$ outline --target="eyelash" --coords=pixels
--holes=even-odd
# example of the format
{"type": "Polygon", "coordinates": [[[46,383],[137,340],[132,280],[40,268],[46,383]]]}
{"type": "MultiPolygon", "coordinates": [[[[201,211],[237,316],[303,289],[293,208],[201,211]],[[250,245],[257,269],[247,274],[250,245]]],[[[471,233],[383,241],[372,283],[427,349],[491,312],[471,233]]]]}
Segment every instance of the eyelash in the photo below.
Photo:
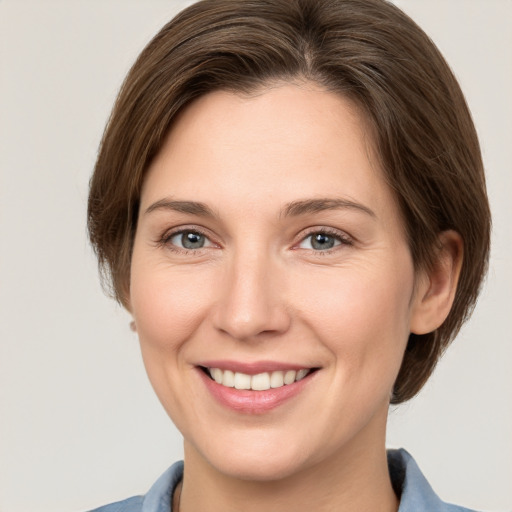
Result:
{"type": "MultiPolygon", "coordinates": [[[[310,251],[316,256],[325,256],[334,252],[342,246],[353,246],[353,240],[347,234],[332,228],[321,227],[323,228],[311,228],[301,235],[300,240],[294,244],[294,250],[301,250],[297,246],[304,242],[309,237],[320,234],[333,238],[340,243],[329,249],[320,250],[304,249],[310,251]]],[[[213,245],[216,245],[210,239],[207,233],[200,229],[195,227],[181,227],[175,230],[170,231],[164,233],[157,242],[157,245],[168,249],[173,252],[184,255],[194,255],[198,256],[202,254],[204,247],[193,249],[180,248],[175,245],[170,243],[171,239],[178,235],[186,233],[191,233],[203,236],[213,245]]]]}
{"type": "Polygon", "coordinates": [[[175,230],[165,232],[162,236],[157,242],[157,246],[164,247],[173,252],[184,255],[201,255],[204,248],[192,249],[180,248],[175,245],[170,243],[171,239],[178,235],[186,233],[191,233],[203,236],[212,244],[215,245],[210,239],[207,233],[198,228],[194,226],[195,227],[181,227],[175,230]]]}
{"type": "Polygon", "coordinates": [[[314,235],[322,234],[333,238],[340,243],[329,249],[320,250],[316,250],[304,249],[309,250],[316,256],[320,257],[329,255],[336,251],[341,247],[346,246],[353,246],[353,239],[345,233],[335,229],[331,228],[321,227],[323,228],[314,228],[314,227],[307,230],[306,233],[301,235],[301,240],[294,246],[301,244],[308,238],[314,235]]]}

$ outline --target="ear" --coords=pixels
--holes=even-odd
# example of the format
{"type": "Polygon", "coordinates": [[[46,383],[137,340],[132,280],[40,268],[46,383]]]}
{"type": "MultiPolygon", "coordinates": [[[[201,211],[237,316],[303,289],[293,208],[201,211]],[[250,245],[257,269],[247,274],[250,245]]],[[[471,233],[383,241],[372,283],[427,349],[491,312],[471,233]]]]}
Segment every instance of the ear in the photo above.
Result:
{"type": "Polygon", "coordinates": [[[439,236],[439,246],[436,259],[431,270],[422,272],[418,277],[413,301],[410,330],[415,334],[425,334],[431,332],[440,327],[450,312],[454,299],[463,259],[463,242],[460,234],[452,230],[442,232],[439,236]]]}

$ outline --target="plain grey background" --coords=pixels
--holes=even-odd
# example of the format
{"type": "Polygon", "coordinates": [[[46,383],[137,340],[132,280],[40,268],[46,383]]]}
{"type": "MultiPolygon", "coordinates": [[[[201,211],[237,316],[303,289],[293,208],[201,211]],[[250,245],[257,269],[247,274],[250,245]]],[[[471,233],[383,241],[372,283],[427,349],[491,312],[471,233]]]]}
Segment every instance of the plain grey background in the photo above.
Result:
{"type": "MultiPolygon", "coordinates": [[[[88,181],[103,128],[119,86],[131,63],[153,34],[187,2],[156,0],[68,0],[58,1],[0,0],[0,501],[0,512],[65,512],[80,511],[146,491],[163,470],[182,455],[180,437],[153,394],[145,375],[135,335],[128,330],[129,316],[101,293],[94,258],[86,240],[85,218],[88,181]]],[[[473,508],[500,511],[512,510],[512,336],[510,326],[512,314],[512,199],[512,30],[512,2],[508,0],[396,0],[398,4],[419,23],[440,47],[459,79],[473,113],[482,144],[494,221],[492,261],[489,276],[474,316],[443,359],[431,381],[416,399],[391,411],[388,444],[408,448],[442,498],[473,508]]]]}

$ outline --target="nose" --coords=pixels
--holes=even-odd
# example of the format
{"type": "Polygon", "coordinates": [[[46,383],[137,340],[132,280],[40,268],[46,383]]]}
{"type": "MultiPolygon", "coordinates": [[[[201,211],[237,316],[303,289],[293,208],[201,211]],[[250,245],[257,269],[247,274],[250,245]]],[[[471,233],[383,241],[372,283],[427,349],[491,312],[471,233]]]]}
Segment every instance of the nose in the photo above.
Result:
{"type": "Polygon", "coordinates": [[[213,320],[215,328],[236,339],[245,341],[258,340],[279,335],[287,331],[290,326],[290,312],[286,302],[285,277],[284,269],[276,262],[271,262],[272,258],[260,257],[253,252],[251,256],[241,254],[234,258],[230,265],[226,266],[218,291],[218,298],[213,314],[213,320]]]}

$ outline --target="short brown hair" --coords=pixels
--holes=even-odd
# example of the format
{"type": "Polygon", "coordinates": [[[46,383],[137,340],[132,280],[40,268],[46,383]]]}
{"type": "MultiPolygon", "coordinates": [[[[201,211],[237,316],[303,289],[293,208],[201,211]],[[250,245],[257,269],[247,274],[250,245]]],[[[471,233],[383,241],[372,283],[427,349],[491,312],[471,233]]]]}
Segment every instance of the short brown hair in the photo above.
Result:
{"type": "Polygon", "coordinates": [[[351,99],[360,107],[370,123],[378,156],[386,178],[400,206],[415,267],[427,268],[433,264],[439,233],[450,228],[460,233],[464,243],[464,260],[453,307],[446,321],[434,332],[423,335],[411,334],[394,390],[392,403],[399,403],[413,397],[427,380],[441,355],[472,310],[487,266],[490,234],[490,216],[479,144],[471,116],[457,81],[434,44],[414,22],[396,7],[384,0],[203,0],[188,7],[162,28],[140,55],[125,79],[104,134],[91,183],[88,207],[88,223],[90,238],[99,258],[100,267],[118,301],[128,307],[131,252],[136,226],[141,188],[145,174],[178,112],[196,98],[214,90],[249,92],[275,81],[309,80],[351,99]]]}

